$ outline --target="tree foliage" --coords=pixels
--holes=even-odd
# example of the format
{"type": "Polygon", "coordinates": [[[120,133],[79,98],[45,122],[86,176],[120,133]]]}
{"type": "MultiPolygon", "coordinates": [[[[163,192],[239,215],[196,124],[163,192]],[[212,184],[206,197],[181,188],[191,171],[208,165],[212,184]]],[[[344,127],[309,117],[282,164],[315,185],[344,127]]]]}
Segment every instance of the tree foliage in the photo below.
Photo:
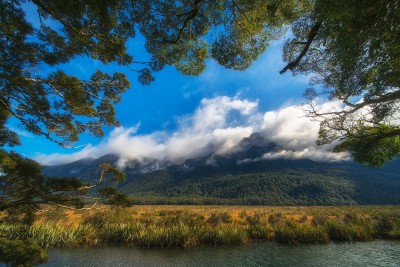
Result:
{"type": "Polygon", "coordinates": [[[258,56],[264,52],[270,40],[280,36],[283,26],[289,24],[307,10],[311,4],[307,1],[279,0],[259,1],[231,0],[207,1],[203,0],[167,1],[163,0],[151,1],[131,1],[123,0],[94,2],[90,1],[50,1],[32,0],[30,8],[36,8],[40,24],[35,26],[28,20],[24,9],[25,1],[15,1],[1,0],[0,32],[1,38],[0,78],[1,82],[0,103],[2,107],[0,137],[1,144],[18,144],[16,136],[3,125],[10,116],[18,119],[23,129],[43,136],[63,146],[69,146],[77,141],[80,133],[86,132],[99,136],[103,136],[102,125],[118,125],[118,121],[115,117],[114,105],[120,101],[120,95],[131,86],[125,75],[118,72],[112,74],[96,71],[86,80],[62,71],[60,66],[78,57],[87,57],[98,60],[106,64],[113,62],[137,72],[139,82],[146,85],[154,80],[151,72],[160,70],[166,65],[170,65],[187,75],[198,75],[205,69],[205,59],[212,57],[226,67],[241,70],[247,68],[258,56]],[[137,28],[146,39],[146,48],[152,56],[151,60],[144,62],[136,61],[133,55],[128,54],[127,41],[136,35],[137,28]]]}
{"type": "Polygon", "coordinates": [[[163,65],[167,64],[174,66],[183,73],[189,75],[198,75],[205,69],[205,60],[209,57],[213,58],[220,64],[228,68],[242,70],[248,67],[258,56],[264,52],[270,41],[279,37],[282,32],[282,26],[289,24],[307,9],[310,4],[308,1],[279,1],[273,0],[267,1],[229,0],[207,1],[203,0],[167,1],[160,0],[154,1],[135,1],[140,8],[136,9],[137,16],[141,18],[139,22],[139,29],[146,38],[146,49],[163,65]]]}
{"type": "Polygon", "coordinates": [[[13,267],[31,266],[39,264],[46,262],[48,258],[43,248],[40,247],[36,241],[32,239],[28,239],[24,241],[20,240],[11,240],[0,238],[0,257],[1,261],[9,264],[13,267]]]}
{"type": "MultiPolygon", "coordinates": [[[[36,6],[41,26],[35,27],[27,19],[23,7],[24,1],[12,1],[2,0],[0,3],[2,12],[0,18],[0,71],[0,93],[1,119],[11,116],[16,117],[25,130],[41,135],[63,146],[67,146],[78,140],[78,135],[83,132],[88,132],[98,136],[103,136],[102,125],[119,125],[115,117],[114,105],[120,101],[120,95],[131,85],[123,73],[110,74],[95,70],[88,81],[61,71],[60,66],[78,57],[86,56],[104,63],[116,62],[120,65],[128,65],[134,62],[133,57],[127,54],[126,41],[135,35],[134,22],[129,19],[121,7],[122,1],[101,1],[101,3],[88,1],[31,1],[36,6]]],[[[9,136],[8,144],[15,144],[15,136],[10,136],[11,132],[1,125],[2,144],[6,143],[3,136],[9,136]]],[[[142,83],[148,83],[147,70],[139,70],[142,83]]]]}
{"type": "MultiPolygon", "coordinates": [[[[347,1],[329,0],[302,1],[286,0],[179,0],[130,1],[126,0],[84,1],[0,0],[0,147],[20,145],[18,136],[6,123],[13,117],[24,130],[43,136],[65,147],[73,145],[84,131],[102,137],[104,126],[119,126],[113,106],[121,100],[121,94],[131,85],[123,72],[108,73],[97,70],[86,80],[62,70],[62,66],[81,56],[97,60],[105,64],[114,63],[137,73],[139,82],[148,86],[154,79],[152,72],[161,70],[167,64],[187,75],[199,75],[205,68],[205,60],[212,58],[225,67],[237,70],[245,70],[264,52],[271,40],[281,37],[287,26],[291,25],[293,36],[284,46],[283,57],[288,63],[280,73],[290,70],[295,74],[313,74],[312,83],[322,86],[306,91],[311,107],[308,115],[321,120],[318,144],[325,144],[341,140],[335,151],[351,151],[354,159],[368,165],[380,166],[400,153],[400,127],[399,123],[400,75],[400,2],[396,0],[351,0],[347,1]],[[128,53],[127,41],[136,36],[136,29],[145,37],[147,50],[152,58],[144,63],[128,53]],[[343,109],[322,112],[314,108],[316,99],[324,94],[343,103],[343,109]],[[27,4],[36,11],[39,22],[35,25],[26,17],[27,4]]],[[[50,178],[42,175],[38,164],[15,153],[0,150],[0,210],[19,211],[25,214],[25,221],[30,222],[34,210],[42,203],[82,205],[81,196],[99,184],[89,185],[75,178],[50,178]]],[[[119,170],[108,164],[102,164],[99,183],[109,179],[116,181],[123,180],[124,176],[119,170]]],[[[98,196],[108,198],[110,203],[126,205],[128,200],[112,188],[102,188],[98,196]]],[[[35,245],[31,243],[26,246],[27,251],[35,245]]],[[[40,252],[37,261],[41,261],[40,252]]]]}
{"type": "Polygon", "coordinates": [[[400,130],[399,118],[400,81],[399,77],[400,71],[400,45],[398,41],[400,36],[400,2],[389,0],[372,1],[368,0],[356,1],[330,1],[316,1],[311,13],[292,23],[294,38],[286,42],[284,49],[284,59],[290,63],[281,71],[291,70],[295,74],[313,74],[312,82],[323,87],[319,90],[308,90],[306,95],[310,101],[311,108],[309,115],[322,121],[318,143],[323,144],[330,143],[339,138],[344,143],[336,148],[337,152],[345,150],[352,152],[354,159],[368,165],[379,166],[400,153],[400,146],[399,142],[400,130]],[[322,112],[314,109],[315,99],[326,93],[329,98],[341,101],[343,109],[326,111],[322,112]]]}
{"type": "Polygon", "coordinates": [[[103,184],[119,182],[125,180],[125,175],[122,171],[107,163],[100,164],[99,173],[99,180],[93,183],[85,183],[77,177],[48,177],[42,174],[41,166],[37,162],[23,157],[17,153],[0,150],[0,190],[2,193],[0,196],[0,211],[6,211],[10,214],[23,214],[22,221],[29,223],[33,221],[33,217],[35,212],[40,209],[40,204],[50,204],[68,208],[82,208],[84,203],[84,199],[95,201],[111,202],[117,205],[128,205],[129,201],[126,197],[116,191],[111,194],[104,194],[104,189],[99,189],[96,197],[97,188],[101,187],[103,184]]]}
{"type": "MultiPolygon", "coordinates": [[[[205,69],[205,59],[212,57],[226,67],[241,70],[247,68],[266,48],[270,40],[279,36],[281,27],[298,17],[309,1],[277,1],[222,0],[216,1],[197,0],[169,1],[130,1],[126,0],[84,1],[0,0],[0,147],[20,145],[17,134],[5,124],[10,117],[16,119],[22,129],[43,136],[64,147],[71,147],[84,132],[99,136],[103,135],[103,126],[119,126],[113,106],[120,101],[122,93],[131,86],[123,72],[108,73],[97,70],[87,79],[63,71],[63,65],[77,58],[86,57],[97,60],[105,64],[114,63],[136,72],[140,83],[147,85],[154,80],[151,72],[160,70],[166,65],[170,65],[187,75],[198,75],[205,69]],[[136,35],[137,28],[146,39],[146,47],[152,58],[146,62],[137,61],[132,55],[128,54],[127,41],[136,35]],[[27,6],[35,9],[39,21],[37,25],[27,18],[26,10],[27,6]]],[[[18,214],[23,213],[25,222],[31,222],[35,210],[43,203],[67,206],[74,205],[78,207],[82,204],[82,196],[99,184],[89,185],[75,178],[50,178],[42,175],[38,164],[15,153],[0,150],[0,209],[18,214]]],[[[111,188],[99,189],[99,197],[108,199],[108,204],[129,205],[129,199],[111,188]]],[[[125,177],[119,170],[108,164],[102,164],[99,183],[109,179],[119,181],[125,177]]],[[[7,242],[9,247],[16,244],[7,242]]]]}
{"type": "Polygon", "coordinates": [[[58,67],[77,57],[87,57],[98,60],[106,64],[113,62],[138,72],[138,80],[145,85],[154,80],[151,72],[160,70],[166,65],[173,66],[185,75],[198,75],[204,70],[206,58],[212,58],[225,67],[240,70],[247,68],[266,48],[271,40],[280,37],[287,25],[291,25],[293,36],[284,46],[284,59],[289,63],[281,72],[290,70],[295,74],[314,74],[312,82],[324,87],[309,95],[311,100],[322,94],[328,94],[330,98],[340,100],[345,106],[345,110],[323,113],[313,110],[309,114],[322,119],[319,143],[329,143],[339,138],[362,145],[362,129],[369,126],[375,134],[375,140],[396,138],[400,132],[398,121],[399,77],[399,1],[380,0],[322,1],[308,1],[278,0],[258,1],[240,0],[128,1],[124,0],[95,2],[85,1],[31,1],[31,5],[37,9],[40,25],[35,27],[26,17],[23,6],[27,2],[2,0],[1,33],[0,46],[1,50],[0,133],[0,144],[18,145],[18,137],[4,124],[10,116],[18,119],[25,130],[42,135],[64,146],[68,146],[77,141],[80,133],[88,132],[101,137],[103,125],[118,125],[113,106],[120,100],[120,95],[131,86],[123,73],[108,74],[96,70],[87,81],[64,72],[58,67]],[[136,36],[136,29],[146,38],[145,47],[152,57],[148,62],[139,62],[127,52],[127,41],[136,36]],[[132,66],[141,66],[138,70],[132,66]]]}

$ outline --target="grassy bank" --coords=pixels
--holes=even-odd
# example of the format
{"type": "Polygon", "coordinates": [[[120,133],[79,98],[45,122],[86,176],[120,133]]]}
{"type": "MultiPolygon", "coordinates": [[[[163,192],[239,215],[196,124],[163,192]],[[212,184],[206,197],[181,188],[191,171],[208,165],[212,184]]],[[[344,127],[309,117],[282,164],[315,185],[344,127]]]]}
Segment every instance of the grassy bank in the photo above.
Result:
{"type": "Polygon", "coordinates": [[[31,226],[12,224],[4,220],[0,225],[0,238],[13,239],[34,239],[44,248],[68,246],[93,246],[111,244],[130,246],[153,247],[189,247],[201,244],[214,245],[236,244],[269,240],[287,244],[306,243],[325,243],[331,241],[366,241],[379,238],[400,239],[400,207],[396,206],[308,207],[256,207],[234,206],[137,206],[129,208],[117,208],[103,207],[99,209],[88,211],[69,211],[49,207],[44,211],[38,212],[36,221],[31,226]]]}

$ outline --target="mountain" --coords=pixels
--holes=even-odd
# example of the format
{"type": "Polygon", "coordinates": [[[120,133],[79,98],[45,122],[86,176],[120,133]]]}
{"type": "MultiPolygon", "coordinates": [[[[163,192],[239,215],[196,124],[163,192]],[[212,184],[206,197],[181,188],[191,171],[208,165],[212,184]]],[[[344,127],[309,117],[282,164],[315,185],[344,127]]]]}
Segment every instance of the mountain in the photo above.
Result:
{"type": "MultiPolygon", "coordinates": [[[[265,160],[260,158],[267,152],[280,152],[283,148],[265,139],[258,133],[243,139],[235,148],[233,152],[227,155],[212,154],[196,159],[189,159],[179,164],[151,159],[127,161],[124,169],[128,176],[126,181],[119,185],[121,191],[132,195],[135,203],[144,204],[240,204],[263,205],[342,205],[365,204],[400,204],[400,158],[388,163],[382,168],[367,167],[353,162],[318,162],[306,159],[283,159],[265,160]]],[[[88,182],[94,182],[98,177],[98,166],[104,161],[116,164],[119,159],[116,155],[109,154],[97,159],[85,159],[62,165],[44,167],[44,173],[51,176],[76,176],[88,182]]]]}

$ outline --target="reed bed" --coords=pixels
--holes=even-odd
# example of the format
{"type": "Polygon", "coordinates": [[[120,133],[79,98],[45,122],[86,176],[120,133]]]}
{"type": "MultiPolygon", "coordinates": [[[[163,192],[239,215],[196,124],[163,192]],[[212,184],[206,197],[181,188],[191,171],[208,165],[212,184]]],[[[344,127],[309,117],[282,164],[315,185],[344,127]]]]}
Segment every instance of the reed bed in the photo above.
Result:
{"type": "Polygon", "coordinates": [[[96,211],[71,213],[63,210],[52,211],[52,217],[45,214],[38,216],[37,220],[30,226],[5,222],[0,222],[0,238],[19,240],[34,239],[44,248],[72,246],[95,246],[111,244],[116,245],[148,247],[192,247],[200,244],[211,245],[226,245],[265,241],[269,240],[287,244],[306,243],[325,243],[331,241],[366,241],[378,238],[400,239],[400,207],[318,207],[319,211],[314,207],[189,207],[154,207],[147,206],[141,207],[112,209],[108,207],[96,211]]]}

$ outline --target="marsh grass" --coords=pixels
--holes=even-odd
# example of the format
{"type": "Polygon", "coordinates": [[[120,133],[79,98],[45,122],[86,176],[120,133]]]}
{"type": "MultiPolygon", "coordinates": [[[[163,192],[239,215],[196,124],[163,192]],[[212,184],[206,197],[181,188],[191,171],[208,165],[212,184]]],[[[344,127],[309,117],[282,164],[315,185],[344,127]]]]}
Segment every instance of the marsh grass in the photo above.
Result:
{"type": "Polygon", "coordinates": [[[372,229],[369,225],[358,225],[345,223],[341,223],[336,221],[328,221],[326,227],[328,231],[329,237],[331,240],[338,241],[365,241],[373,239],[374,235],[372,229]]]}
{"type": "Polygon", "coordinates": [[[274,233],[274,239],[279,243],[295,244],[298,243],[325,243],[329,241],[329,237],[326,228],[322,226],[314,226],[306,224],[298,224],[292,221],[289,221],[285,223],[277,226],[274,233]]]}
{"type": "Polygon", "coordinates": [[[365,241],[377,238],[391,238],[400,239],[400,213],[398,207],[242,207],[194,206],[179,207],[165,206],[160,207],[152,206],[139,206],[141,207],[113,209],[106,208],[82,214],[63,213],[62,210],[54,211],[49,215],[41,216],[30,226],[0,222],[0,237],[15,240],[24,240],[29,239],[36,240],[43,248],[66,246],[92,246],[110,244],[129,246],[152,247],[192,247],[200,244],[215,245],[226,245],[268,240],[289,244],[306,243],[324,243],[330,241],[365,241]]]}

